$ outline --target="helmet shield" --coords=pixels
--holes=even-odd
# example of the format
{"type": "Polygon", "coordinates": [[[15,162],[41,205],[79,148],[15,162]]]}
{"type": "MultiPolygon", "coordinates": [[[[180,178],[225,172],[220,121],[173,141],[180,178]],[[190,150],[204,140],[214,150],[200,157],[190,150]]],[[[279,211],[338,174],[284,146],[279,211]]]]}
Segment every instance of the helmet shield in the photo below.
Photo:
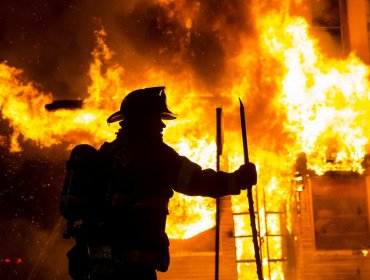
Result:
{"type": "Polygon", "coordinates": [[[167,107],[166,102],[166,96],[164,91],[165,87],[153,87],[149,88],[139,89],[129,93],[123,100],[121,104],[120,110],[111,115],[107,120],[108,123],[110,123],[123,120],[123,119],[138,118],[144,116],[159,115],[163,119],[167,120],[171,120],[176,119],[176,115],[171,112],[167,107]]]}

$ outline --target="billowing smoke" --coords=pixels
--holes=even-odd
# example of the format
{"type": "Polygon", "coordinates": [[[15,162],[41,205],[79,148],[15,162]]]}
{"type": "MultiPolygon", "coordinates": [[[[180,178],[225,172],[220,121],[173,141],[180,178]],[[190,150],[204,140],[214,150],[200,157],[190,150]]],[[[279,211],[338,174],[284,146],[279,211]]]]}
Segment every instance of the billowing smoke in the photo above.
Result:
{"type": "Polygon", "coordinates": [[[208,85],[213,85],[223,76],[226,61],[240,46],[240,37],[246,33],[253,33],[251,14],[248,10],[249,5],[244,1],[162,1],[112,1],[106,2],[85,0],[53,1],[38,0],[30,2],[25,0],[15,1],[5,0],[0,2],[0,42],[2,46],[0,53],[0,60],[6,60],[11,65],[24,70],[27,77],[36,82],[47,92],[52,92],[56,98],[84,97],[88,80],[86,75],[91,58],[90,54],[94,46],[94,32],[100,23],[106,28],[108,35],[108,44],[117,55],[117,59],[129,72],[137,74],[154,64],[162,66],[167,69],[190,67],[202,82],[208,85]]]}

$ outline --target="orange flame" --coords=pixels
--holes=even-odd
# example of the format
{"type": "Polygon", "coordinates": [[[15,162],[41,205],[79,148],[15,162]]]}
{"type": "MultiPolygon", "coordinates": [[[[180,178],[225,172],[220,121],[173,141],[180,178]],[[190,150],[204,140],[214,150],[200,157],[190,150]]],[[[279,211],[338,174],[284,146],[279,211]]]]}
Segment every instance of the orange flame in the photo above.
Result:
{"type": "Polygon", "coordinates": [[[108,98],[103,96],[110,91],[122,93],[124,89],[121,81],[122,77],[120,76],[123,71],[118,65],[114,64],[104,72],[102,62],[109,64],[112,56],[107,47],[103,42],[104,31],[100,30],[97,34],[97,40],[98,44],[93,53],[94,60],[90,68],[91,77],[93,81],[88,90],[89,96],[84,103],[83,110],[60,110],[53,112],[47,112],[44,106],[52,101],[52,97],[50,93],[45,93],[38,89],[34,83],[25,81],[21,76],[22,71],[9,66],[5,62],[0,64],[1,94],[0,104],[3,118],[9,120],[10,124],[14,131],[11,137],[11,142],[10,149],[12,152],[21,151],[18,137],[22,134],[23,140],[31,140],[41,147],[48,147],[65,142],[74,144],[82,141],[96,146],[102,143],[106,139],[113,139],[114,133],[105,124],[105,120],[108,115],[119,106],[118,97],[120,96],[108,98]]]}
{"type": "MultiPolygon", "coordinates": [[[[270,236],[291,232],[289,202],[293,193],[291,177],[296,155],[303,151],[307,154],[309,168],[320,174],[328,170],[339,169],[362,171],[361,160],[367,151],[369,133],[369,68],[353,54],[344,59],[330,59],[320,52],[315,40],[309,33],[309,26],[303,18],[270,13],[256,17],[257,40],[242,40],[243,47],[239,53],[231,55],[225,67],[225,86],[211,91],[197,84],[195,74],[185,67],[179,76],[154,66],[140,74],[140,81],[125,81],[125,71],[114,59],[115,55],[105,43],[106,32],[102,29],[96,32],[97,43],[93,52],[89,73],[91,81],[81,110],[61,110],[46,113],[44,106],[52,101],[52,94],[42,92],[36,85],[23,79],[21,71],[10,66],[5,62],[0,64],[0,105],[2,117],[8,121],[13,130],[10,140],[9,148],[13,153],[21,150],[20,140],[31,140],[41,147],[48,147],[61,143],[73,145],[83,142],[98,146],[104,142],[113,140],[117,126],[108,127],[105,123],[107,116],[118,109],[122,99],[130,90],[143,87],[165,85],[169,93],[169,106],[181,117],[175,122],[168,122],[164,140],[180,152],[204,167],[215,167],[214,120],[213,115],[215,107],[223,104],[226,128],[224,149],[229,163],[229,170],[233,170],[242,164],[241,142],[236,114],[239,96],[244,98],[248,95],[246,107],[247,120],[254,119],[249,131],[251,150],[251,159],[257,163],[260,183],[255,188],[255,200],[258,205],[257,215],[260,232],[264,272],[270,268],[265,279],[284,279],[283,263],[269,264],[268,257],[282,259],[283,238],[270,236]],[[285,213],[285,221],[273,213],[285,213]]],[[[171,201],[167,231],[172,238],[187,238],[213,226],[214,203],[212,199],[187,197],[177,193],[171,201]]],[[[237,239],[237,259],[253,259],[253,245],[250,240],[237,239]]],[[[235,215],[235,235],[250,235],[249,218],[235,215]]],[[[250,262],[238,264],[239,279],[250,279],[255,273],[255,268],[250,262]]],[[[248,212],[245,191],[239,196],[233,197],[233,212],[248,212]]],[[[190,31],[193,19],[184,12],[182,19],[184,26],[190,31]]],[[[195,5],[190,12],[196,13],[200,5],[195,5]]],[[[166,6],[168,1],[162,0],[162,5],[166,6]]]]}
{"type": "MultiPolygon", "coordinates": [[[[96,32],[97,40],[96,46],[92,53],[93,60],[90,66],[89,75],[92,81],[88,89],[88,97],[84,100],[82,110],[59,110],[52,112],[47,112],[44,107],[52,101],[52,96],[39,90],[35,84],[22,80],[21,71],[9,66],[5,63],[0,64],[1,106],[3,117],[8,120],[14,131],[11,136],[10,151],[15,152],[21,151],[20,136],[25,140],[31,140],[41,147],[50,147],[55,144],[70,143],[70,148],[77,143],[88,143],[96,147],[100,146],[103,142],[113,140],[117,125],[107,126],[106,119],[111,113],[117,110],[123,97],[129,92],[124,84],[124,69],[113,60],[114,54],[105,43],[106,32],[102,29],[96,32]]],[[[190,198],[177,193],[171,201],[170,208],[171,215],[168,222],[168,233],[171,238],[188,238],[213,226],[214,222],[213,215],[215,211],[213,199],[205,198],[190,198]]],[[[215,149],[211,139],[205,137],[203,141],[198,141],[195,136],[186,138],[178,139],[178,131],[182,129],[189,123],[190,119],[183,118],[174,126],[168,123],[168,128],[171,132],[165,137],[170,139],[166,142],[176,141],[175,147],[183,154],[188,156],[198,163],[208,167],[214,165],[215,160],[211,159],[215,149]]],[[[161,80],[150,72],[148,80],[161,80]]],[[[133,88],[143,87],[141,84],[133,88]]],[[[145,85],[153,82],[144,82],[145,85]]]]}
{"type": "Polygon", "coordinates": [[[303,150],[307,155],[309,168],[321,174],[328,170],[345,170],[362,171],[361,162],[366,152],[366,146],[369,141],[369,107],[370,103],[369,88],[369,68],[352,53],[345,59],[329,59],[320,52],[314,39],[310,38],[308,24],[303,18],[293,17],[283,19],[275,14],[272,14],[260,21],[261,37],[261,44],[265,52],[281,64],[282,79],[280,93],[276,98],[277,106],[286,112],[287,116],[286,127],[294,136],[296,144],[289,147],[290,151],[296,153],[303,150]]]}

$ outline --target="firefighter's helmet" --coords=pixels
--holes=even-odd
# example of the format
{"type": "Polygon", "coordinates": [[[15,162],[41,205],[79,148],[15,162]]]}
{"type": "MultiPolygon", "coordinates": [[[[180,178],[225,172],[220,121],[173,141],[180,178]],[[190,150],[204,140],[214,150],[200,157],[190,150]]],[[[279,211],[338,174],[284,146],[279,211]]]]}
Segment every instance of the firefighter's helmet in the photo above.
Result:
{"type": "Polygon", "coordinates": [[[171,112],[167,107],[166,102],[165,87],[161,86],[162,87],[154,87],[135,90],[129,93],[123,100],[121,104],[120,110],[111,115],[107,120],[108,124],[126,119],[137,118],[144,115],[160,115],[162,119],[168,120],[172,120],[176,118],[176,115],[171,112]]]}

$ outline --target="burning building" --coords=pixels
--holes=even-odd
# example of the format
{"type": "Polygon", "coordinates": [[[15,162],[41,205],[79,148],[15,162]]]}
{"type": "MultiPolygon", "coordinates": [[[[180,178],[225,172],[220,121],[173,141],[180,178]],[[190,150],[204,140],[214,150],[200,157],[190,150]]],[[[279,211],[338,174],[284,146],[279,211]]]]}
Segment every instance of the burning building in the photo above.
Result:
{"type": "MultiPolygon", "coordinates": [[[[49,4],[39,1],[30,9],[34,27],[21,20],[23,24],[19,38],[12,38],[7,29],[21,5],[3,1],[11,16],[2,15],[0,23],[4,47],[0,66],[1,152],[1,201],[2,237],[0,261],[0,274],[11,279],[66,279],[66,265],[64,255],[72,243],[60,240],[63,227],[57,207],[64,171],[64,163],[71,148],[78,143],[88,143],[97,147],[105,141],[113,141],[117,126],[106,126],[106,118],[118,108],[123,97],[132,89],[161,85],[167,88],[169,108],[180,116],[176,122],[168,123],[164,139],[179,152],[205,167],[216,168],[215,121],[215,107],[222,107],[224,114],[224,152],[221,159],[222,170],[233,170],[243,162],[238,110],[238,97],[245,101],[251,161],[257,164],[259,174],[258,185],[253,188],[258,236],[264,279],[368,279],[370,275],[368,250],[370,241],[369,208],[369,155],[370,119],[369,44],[370,2],[366,0],[351,1],[347,0],[225,1],[161,1],[131,1],[125,4],[113,0],[111,6],[91,5],[91,1],[70,1],[66,4],[49,4]],[[50,104],[59,99],[75,99],[73,110],[65,109],[50,110],[50,104]],[[32,38],[36,45],[25,47],[19,40],[32,38]],[[54,53],[41,46],[46,41],[55,46],[54,53]],[[34,33],[39,27],[45,33],[34,33]]],[[[176,194],[171,203],[167,231],[172,240],[172,262],[169,272],[159,275],[159,279],[214,279],[214,227],[215,201],[207,198],[191,198],[176,194]]],[[[220,279],[257,279],[246,193],[239,196],[224,198],[221,204],[220,279]]]]}

